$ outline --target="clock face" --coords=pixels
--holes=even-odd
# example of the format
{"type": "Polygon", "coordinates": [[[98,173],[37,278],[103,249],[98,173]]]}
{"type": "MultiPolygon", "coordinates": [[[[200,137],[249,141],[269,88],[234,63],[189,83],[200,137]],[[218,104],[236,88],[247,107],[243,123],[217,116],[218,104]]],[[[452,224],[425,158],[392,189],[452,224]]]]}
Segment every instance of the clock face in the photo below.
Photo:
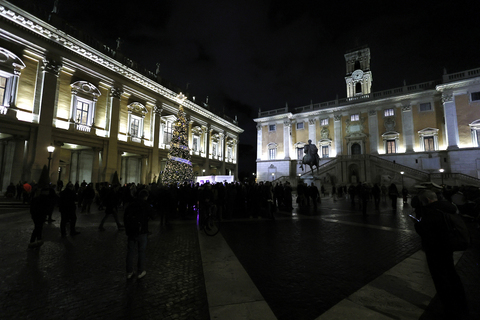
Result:
{"type": "Polygon", "coordinates": [[[352,74],[352,78],[355,80],[360,80],[363,76],[363,71],[361,70],[355,70],[352,74]]]}

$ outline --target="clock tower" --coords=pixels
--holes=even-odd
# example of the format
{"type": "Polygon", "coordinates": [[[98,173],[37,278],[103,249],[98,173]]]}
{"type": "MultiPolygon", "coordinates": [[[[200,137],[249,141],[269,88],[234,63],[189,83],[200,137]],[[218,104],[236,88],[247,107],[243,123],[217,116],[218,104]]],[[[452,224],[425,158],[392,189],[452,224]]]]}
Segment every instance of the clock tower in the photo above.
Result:
{"type": "Polygon", "coordinates": [[[346,65],[346,78],[345,76],[347,91],[347,98],[353,98],[359,96],[367,95],[371,93],[371,85],[373,80],[370,68],[370,52],[369,47],[365,46],[363,47],[348,51],[345,55],[346,65]]]}

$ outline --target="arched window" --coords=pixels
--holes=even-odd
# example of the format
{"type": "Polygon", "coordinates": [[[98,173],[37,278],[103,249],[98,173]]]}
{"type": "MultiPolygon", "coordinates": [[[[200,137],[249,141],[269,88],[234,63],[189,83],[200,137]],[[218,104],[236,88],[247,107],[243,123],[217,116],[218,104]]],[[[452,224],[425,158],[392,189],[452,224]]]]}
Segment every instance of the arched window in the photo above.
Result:
{"type": "Polygon", "coordinates": [[[101,94],[96,86],[86,81],[77,81],[71,85],[72,100],[71,111],[71,123],[75,123],[75,129],[86,132],[90,132],[91,128],[94,124],[95,108],[97,99],[101,94]]]}
{"type": "Polygon", "coordinates": [[[357,60],[356,62],[355,60],[354,70],[362,69],[361,68],[360,63],[361,62],[357,60]]]}
{"type": "Polygon", "coordinates": [[[9,51],[3,48],[0,48],[0,114],[7,114],[7,109],[11,106],[15,106],[16,102],[16,96],[18,88],[18,78],[22,69],[25,68],[25,64],[16,55],[9,51]]]}
{"type": "Polygon", "coordinates": [[[269,143],[267,147],[268,147],[268,159],[271,160],[275,160],[277,155],[277,144],[272,142],[273,143],[269,143]]]}
{"type": "Polygon", "coordinates": [[[148,112],[147,108],[142,104],[138,102],[132,102],[128,107],[128,134],[130,137],[131,141],[140,142],[143,137],[143,133],[144,121],[145,116],[148,112]]]}
{"type": "Polygon", "coordinates": [[[356,143],[353,143],[351,147],[351,154],[353,155],[357,155],[361,154],[361,148],[360,144],[356,143]]]}
{"type": "Polygon", "coordinates": [[[355,88],[355,93],[357,94],[361,94],[362,92],[362,87],[360,82],[357,82],[355,86],[356,90],[355,88]]]}

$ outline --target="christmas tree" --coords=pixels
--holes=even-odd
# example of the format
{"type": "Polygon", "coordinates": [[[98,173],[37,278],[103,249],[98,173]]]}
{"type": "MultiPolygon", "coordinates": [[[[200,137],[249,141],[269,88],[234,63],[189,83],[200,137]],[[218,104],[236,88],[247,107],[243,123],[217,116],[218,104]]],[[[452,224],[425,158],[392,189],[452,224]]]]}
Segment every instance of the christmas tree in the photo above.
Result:
{"type": "Polygon", "coordinates": [[[175,121],[172,135],[172,139],[170,143],[170,149],[162,179],[163,184],[182,184],[185,182],[189,182],[193,180],[193,171],[192,164],[190,160],[190,151],[188,147],[187,124],[185,113],[182,106],[180,106],[178,111],[177,120],[175,121]]]}

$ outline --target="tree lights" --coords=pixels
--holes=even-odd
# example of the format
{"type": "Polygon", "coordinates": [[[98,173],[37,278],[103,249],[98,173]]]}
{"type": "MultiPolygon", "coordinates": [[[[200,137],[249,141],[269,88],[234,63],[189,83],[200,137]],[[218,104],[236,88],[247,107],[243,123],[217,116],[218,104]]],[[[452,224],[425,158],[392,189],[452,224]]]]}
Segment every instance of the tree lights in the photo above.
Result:
{"type": "Polygon", "coordinates": [[[187,123],[184,110],[181,105],[178,112],[177,119],[174,124],[172,138],[170,145],[170,149],[164,172],[162,181],[166,184],[180,184],[185,182],[189,182],[193,180],[193,171],[192,164],[190,160],[190,151],[187,145],[188,141],[187,130],[187,123]]]}

